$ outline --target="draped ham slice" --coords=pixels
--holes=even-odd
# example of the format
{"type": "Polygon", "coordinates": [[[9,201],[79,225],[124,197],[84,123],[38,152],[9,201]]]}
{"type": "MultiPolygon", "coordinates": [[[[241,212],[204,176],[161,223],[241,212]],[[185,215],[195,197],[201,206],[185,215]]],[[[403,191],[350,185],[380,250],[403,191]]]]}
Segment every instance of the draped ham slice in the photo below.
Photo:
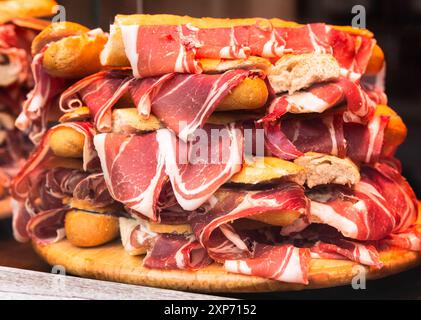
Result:
{"type": "Polygon", "coordinates": [[[174,73],[170,73],[162,76],[158,79],[153,77],[145,79],[138,79],[133,82],[130,87],[130,91],[134,102],[137,107],[138,112],[141,117],[146,118],[150,116],[151,109],[151,105],[154,98],[163,84],[168,80],[174,76],[174,73]]]}
{"type": "Polygon", "coordinates": [[[15,125],[22,131],[27,130],[31,125],[36,124],[40,127],[38,132],[34,131],[31,138],[35,143],[39,142],[47,127],[47,116],[50,103],[53,98],[64,89],[65,81],[61,79],[51,76],[45,72],[42,65],[43,57],[43,51],[37,54],[36,54],[32,62],[32,72],[34,79],[35,85],[31,92],[29,93],[27,98],[22,107],[22,111],[16,120],[15,125]]]}
{"type": "Polygon", "coordinates": [[[362,243],[360,243],[343,239],[334,239],[329,242],[325,242],[319,241],[311,248],[311,254],[313,258],[338,259],[348,259],[364,265],[373,266],[380,269],[383,265],[380,260],[379,255],[377,250],[374,246],[362,243]]]}
{"type": "Polygon", "coordinates": [[[414,226],[403,232],[395,234],[391,234],[384,239],[380,241],[380,244],[414,251],[421,251],[421,231],[419,226],[414,226]]]}
{"type": "Polygon", "coordinates": [[[292,160],[303,155],[303,153],[296,148],[293,143],[289,140],[281,129],[280,123],[269,123],[264,125],[265,139],[265,145],[268,150],[275,156],[282,159],[287,160],[292,160]]]}
{"type": "Polygon", "coordinates": [[[194,38],[195,29],[188,26],[163,26],[145,26],[141,28],[137,26],[121,26],[122,33],[126,54],[131,63],[134,75],[138,78],[166,74],[174,72],[185,73],[200,73],[201,69],[198,63],[195,59],[196,49],[200,43],[194,38]],[[151,57],[158,57],[159,55],[163,59],[151,59],[151,57]]]}
{"type": "Polygon", "coordinates": [[[170,179],[175,197],[183,209],[188,210],[194,210],[201,206],[220,186],[231,178],[236,173],[241,170],[243,162],[243,136],[240,129],[232,124],[228,126],[212,125],[205,125],[201,132],[196,131],[198,139],[187,144],[180,140],[168,130],[158,130],[158,137],[161,148],[161,152],[165,152],[165,156],[166,172],[170,179]]]}
{"type": "Polygon", "coordinates": [[[201,128],[209,117],[215,110],[219,103],[232,90],[242,82],[250,73],[249,71],[238,69],[240,70],[229,70],[222,74],[211,75],[207,74],[192,75],[178,74],[168,80],[164,83],[152,102],[152,113],[168,128],[174,131],[182,141],[187,141],[197,128],[201,128]]]}
{"type": "Polygon", "coordinates": [[[38,243],[44,245],[53,243],[59,241],[65,237],[64,223],[65,215],[69,208],[59,208],[57,209],[52,209],[38,214],[30,218],[26,228],[28,233],[29,237],[38,243]]]}
{"type": "Polygon", "coordinates": [[[382,151],[384,139],[384,132],[389,122],[389,118],[385,116],[374,116],[372,120],[366,125],[354,123],[344,123],[343,128],[345,139],[347,142],[347,155],[356,162],[373,163],[379,160],[382,151]]]}
{"type": "Polygon", "coordinates": [[[306,117],[300,116],[294,116],[283,118],[277,123],[267,123],[262,126],[265,128],[265,144],[267,148],[273,155],[286,160],[291,160],[296,158],[307,152],[317,152],[337,156],[342,158],[346,156],[350,158],[357,163],[374,163],[379,160],[382,150],[384,139],[384,132],[389,121],[389,117],[379,116],[374,116],[367,124],[349,123],[345,123],[341,113],[334,114],[323,114],[315,116],[314,115],[306,117]]]}
{"type": "Polygon", "coordinates": [[[23,202],[27,197],[31,186],[31,177],[36,177],[40,171],[44,170],[43,165],[44,163],[54,156],[49,147],[48,140],[49,142],[49,136],[56,130],[63,127],[68,127],[73,129],[80,133],[84,136],[83,165],[84,171],[95,167],[97,160],[97,154],[93,147],[93,137],[94,133],[92,125],[86,122],[72,122],[68,123],[64,123],[57,125],[49,130],[43,137],[38,146],[30,156],[25,164],[13,180],[11,187],[11,191],[14,198],[23,202]]]}
{"type": "Polygon", "coordinates": [[[303,216],[307,215],[308,201],[304,194],[303,188],[297,184],[290,182],[285,182],[279,184],[276,188],[262,191],[255,191],[222,189],[215,193],[214,197],[210,199],[209,204],[210,208],[204,212],[199,211],[192,214],[190,221],[196,237],[200,242],[208,251],[210,257],[216,261],[233,260],[237,260],[245,258],[253,257],[253,239],[237,233],[230,223],[235,220],[269,211],[275,211],[290,210],[299,212],[303,216]]]}
{"type": "Polygon", "coordinates": [[[274,99],[268,109],[268,113],[261,121],[274,121],[286,113],[292,113],[296,114],[307,113],[321,113],[329,109],[342,103],[345,103],[347,109],[343,114],[344,120],[347,122],[365,123],[371,119],[375,110],[376,104],[358,83],[355,83],[346,78],[342,78],[334,82],[330,82],[314,85],[308,89],[296,92],[292,94],[285,94],[274,99]]]}
{"type": "Polygon", "coordinates": [[[361,181],[355,185],[353,190],[342,187],[331,187],[319,193],[310,193],[309,196],[312,200],[310,205],[311,221],[316,217],[317,222],[332,226],[338,230],[346,237],[359,240],[381,240],[392,234],[402,232],[415,223],[417,216],[417,204],[415,195],[407,182],[394,168],[382,163],[377,163],[372,166],[363,166],[361,170],[361,181]]]}
{"type": "Polygon", "coordinates": [[[164,184],[168,176],[172,184],[174,193],[180,205],[186,210],[192,210],[196,209],[208,200],[217,189],[241,169],[243,150],[243,144],[241,131],[233,126],[206,125],[203,131],[204,136],[197,132],[199,140],[185,144],[167,129],[163,129],[143,135],[101,134],[95,136],[94,141],[100,158],[104,176],[111,194],[115,200],[119,201],[135,211],[153,220],[157,221],[156,208],[157,202],[164,184]],[[223,139],[211,141],[207,140],[213,130],[223,139]],[[199,150],[205,153],[200,155],[194,154],[199,150]]]}
{"type": "Polygon", "coordinates": [[[342,157],[346,156],[346,142],[343,131],[343,121],[341,115],[323,115],[316,117],[307,119],[298,117],[292,117],[288,119],[281,120],[280,124],[282,129],[286,136],[297,149],[304,153],[312,151],[342,157]]]}
{"type": "Polygon", "coordinates": [[[251,72],[239,69],[226,71],[225,73],[212,75],[208,74],[167,74],[161,77],[148,78],[137,80],[128,76],[127,71],[115,70],[101,72],[83,79],[75,84],[63,93],[60,99],[60,107],[65,113],[86,104],[94,118],[96,129],[100,132],[109,132],[111,128],[111,109],[124,94],[130,93],[133,101],[137,105],[140,116],[148,117],[151,112],[168,128],[174,131],[183,141],[187,141],[197,128],[201,128],[209,117],[217,107],[220,101],[226,96],[248,76],[251,72]]]}
{"type": "Polygon", "coordinates": [[[204,267],[210,264],[212,261],[207,254],[206,249],[202,247],[198,241],[196,241],[194,235],[160,234],[155,240],[152,248],[148,253],[143,262],[144,266],[153,269],[179,269],[196,270],[204,267]]]}
{"type": "Polygon", "coordinates": [[[119,70],[112,70],[100,72],[85,78],[76,83],[66,90],[60,97],[60,109],[64,112],[69,112],[85,104],[89,107],[91,115],[94,115],[94,121],[98,130],[102,132],[110,131],[112,127],[111,122],[111,109],[120,98],[128,91],[131,80],[128,76],[127,72],[119,70]]]}
{"type": "Polygon", "coordinates": [[[165,172],[165,159],[158,142],[156,132],[152,132],[144,135],[104,134],[96,135],[94,139],[95,146],[99,156],[106,183],[112,197],[137,212],[153,220],[157,220],[156,211],[156,204],[163,185],[166,179],[165,172]]]}
{"type": "MultiPolygon", "coordinates": [[[[254,24],[219,28],[197,28],[190,25],[120,25],[125,51],[136,77],[147,77],[165,74],[173,72],[190,73],[198,73],[203,72],[198,62],[199,58],[222,59],[239,59],[246,58],[251,55],[269,58],[276,58],[286,54],[315,53],[330,53],[337,59],[342,69],[342,74],[354,81],[359,79],[366,69],[375,41],[371,38],[353,35],[332,28],[324,24],[312,24],[290,27],[274,27],[270,20],[258,19],[254,24]]],[[[116,29],[114,24],[112,30],[116,29]]]]}
{"type": "Polygon", "coordinates": [[[229,272],[237,273],[262,277],[276,280],[286,282],[308,284],[308,271],[310,260],[310,253],[308,249],[294,247],[293,245],[280,245],[276,246],[257,244],[255,248],[254,257],[250,258],[235,260],[225,260],[224,265],[225,269],[229,272]]]}

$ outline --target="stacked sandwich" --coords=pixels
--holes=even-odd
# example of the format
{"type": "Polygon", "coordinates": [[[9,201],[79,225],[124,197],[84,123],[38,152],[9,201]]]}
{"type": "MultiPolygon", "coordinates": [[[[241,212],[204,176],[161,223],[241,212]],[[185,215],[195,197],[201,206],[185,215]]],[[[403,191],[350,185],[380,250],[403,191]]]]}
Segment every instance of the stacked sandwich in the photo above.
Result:
{"type": "MultiPolygon", "coordinates": [[[[394,158],[395,151],[405,138],[407,129],[399,116],[389,107],[383,90],[384,56],[370,31],[320,24],[302,25],[277,19],[203,19],[166,15],[116,16],[101,56],[102,71],[95,73],[99,49],[104,43],[103,34],[93,31],[81,33],[96,49],[77,55],[81,34],[69,35],[70,24],[53,26],[38,36],[33,45],[40,58],[43,76],[38,79],[37,88],[59,87],[59,123],[44,133],[37,148],[13,183],[13,194],[17,203],[14,217],[15,235],[21,240],[30,238],[39,246],[66,240],[76,247],[100,246],[120,236],[126,254],[144,256],[138,260],[145,268],[162,270],[161,274],[207,270],[228,277],[233,273],[285,282],[307,284],[313,281],[311,268],[316,262],[351,260],[374,270],[380,270],[407,252],[420,250],[420,234],[415,226],[418,214],[416,196],[401,174],[399,161],[394,158]],[[61,30],[63,38],[58,41],[53,29],[61,30]],[[78,81],[82,73],[91,74],[78,81]]],[[[30,99],[50,102],[51,94],[40,89],[30,99]]],[[[32,109],[28,107],[21,116],[30,122],[32,109]]],[[[35,114],[44,113],[45,104],[39,104],[35,114]]],[[[413,254],[410,263],[418,262],[418,254],[413,254]]]]}
{"type": "Polygon", "coordinates": [[[38,0],[40,1],[0,1],[0,8],[0,201],[1,206],[0,213],[11,214],[9,190],[11,179],[18,171],[29,153],[32,146],[28,139],[14,127],[14,122],[20,111],[27,94],[33,85],[33,79],[30,68],[31,62],[31,56],[30,49],[32,41],[37,34],[48,25],[47,21],[35,19],[32,17],[50,16],[56,1],[38,0]]]}

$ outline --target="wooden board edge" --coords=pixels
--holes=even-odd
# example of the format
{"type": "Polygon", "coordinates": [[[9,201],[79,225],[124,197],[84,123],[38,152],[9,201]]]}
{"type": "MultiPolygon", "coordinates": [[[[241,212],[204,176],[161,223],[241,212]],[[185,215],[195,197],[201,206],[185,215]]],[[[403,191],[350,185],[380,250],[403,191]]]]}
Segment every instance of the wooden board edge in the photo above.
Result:
{"type": "Polygon", "coordinates": [[[142,267],[142,257],[134,257],[127,254],[118,242],[94,248],[84,249],[72,246],[66,239],[58,243],[45,246],[33,244],[37,253],[51,265],[60,265],[64,267],[67,273],[83,277],[140,285],[177,290],[210,293],[238,293],[294,291],[308,289],[317,289],[351,284],[354,277],[364,271],[367,279],[377,279],[389,276],[412,268],[421,264],[421,253],[398,249],[393,249],[379,253],[384,265],[383,269],[378,270],[366,267],[357,268],[358,264],[347,260],[312,259],[310,267],[309,276],[310,285],[284,283],[257,277],[228,273],[219,265],[214,264],[206,268],[194,272],[182,270],[153,270],[142,267]]]}

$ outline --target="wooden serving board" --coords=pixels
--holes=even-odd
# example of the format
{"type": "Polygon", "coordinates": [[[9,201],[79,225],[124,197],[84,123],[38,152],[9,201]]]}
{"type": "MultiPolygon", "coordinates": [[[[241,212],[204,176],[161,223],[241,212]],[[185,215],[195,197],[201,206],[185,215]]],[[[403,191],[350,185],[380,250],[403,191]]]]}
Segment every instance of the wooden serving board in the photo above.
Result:
{"type": "Polygon", "coordinates": [[[344,260],[335,260],[315,259],[311,261],[309,276],[310,285],[291,284],[250,276],[228,273],[219,265],[215,264],[203,269],[194,272],[181,270],[158,270],[148,269],[142,266],[143,257],[127,255],[120,242],[116,242],[94,248],[79,248],[72,245],[66,239],[57,243],[45,246],[36,244],[33,245],[38,254],[42,257],[51,265],[59,265],[65,267],[66,273],[90,278],[170,289],[201,292],[237,293],[246,292],[265,292],[286,291],[323,288],[344,285],[351,285],[352,279],[363,270],[365,270],[367,279],[377,279],[407,270],[421,264],[421,253],[397,249],[381,252],[380,257],[384,264],[383,268],[379,270],[363,267],[358,268],[356,263],[344,260]]]}

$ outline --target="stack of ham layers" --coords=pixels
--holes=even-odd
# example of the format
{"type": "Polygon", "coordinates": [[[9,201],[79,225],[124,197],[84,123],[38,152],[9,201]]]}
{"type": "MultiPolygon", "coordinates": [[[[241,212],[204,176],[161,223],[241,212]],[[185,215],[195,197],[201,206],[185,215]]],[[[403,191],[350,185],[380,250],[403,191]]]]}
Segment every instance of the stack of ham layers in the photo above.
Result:
{"type": "Polygon", "coordinates": [[[401,165],[394,155],[406,132],[401,120],[388,105],[383,86],[384,62],[373,69],[373,56],[380,50],[370,32],[321,24],[300,25],[273,20],[253,19],[237,25],[204,27],[194,23],[160,24],[122,23],[117,18],[102,56],[105,70],[69,84],[47,74],[42,67],[42,53],[34,59],[33,66],[36,84],[20,117],[22,127],[40,132],[35,140],[38,146],[13,183],[13,195],[15,199],[14,226],[16,239],[47,244],[66,238],[64,223],[66,214],[71,208],[119,217],[122,242],[128,254],[147,254],[142,262],[146,268],[196,270],[217,262],[228,272],[257,276],[287,282],[307,284],[310,260],[323,258],[351,260],[373,268],[382,268],[379,252],[390,247],[419,251],[421,238],[416,226],[418,213],[416,196],[401,173],[401,165]],[[259,78],[264,81],[268,95],[261,107],[245,110],[240,107],[220,109],[221,102],[246,80],[259,78]],[[47,142],[53,132],[68,127],[84,137],[82,157],[67,159],[67,165],[50,165],[58,158],[47,142]],[[64,113],[58,126],[40,127],[38,123],[51,100],[64,113]],[[156,127],[123,126],[116,121],[117,114],[132,109],[132,118],[141,124],[157,123],[156,127]],[[113,43],[118,36],[123,47],[113,57],[113,43]],[[207,68],[210,60],[221,67],[207,68]],[[81,202],[89,205],[89,209],[74,205],[81,202]]]}
{"type": "Polygon", "coordinates": [[[31,71],[31,43],[34,38],[42,29],[49,24],[45,21],[28,18],[25,19],[21,18],[0,24],[0,199],[8,198],[11,180],[17,173],[20,169],[33,146],[27,138],[25,134],[16,129],[14,125],[15,119],[19,114],[21,110],[27,94],[34,85],[34,81],[31,71]]]}

